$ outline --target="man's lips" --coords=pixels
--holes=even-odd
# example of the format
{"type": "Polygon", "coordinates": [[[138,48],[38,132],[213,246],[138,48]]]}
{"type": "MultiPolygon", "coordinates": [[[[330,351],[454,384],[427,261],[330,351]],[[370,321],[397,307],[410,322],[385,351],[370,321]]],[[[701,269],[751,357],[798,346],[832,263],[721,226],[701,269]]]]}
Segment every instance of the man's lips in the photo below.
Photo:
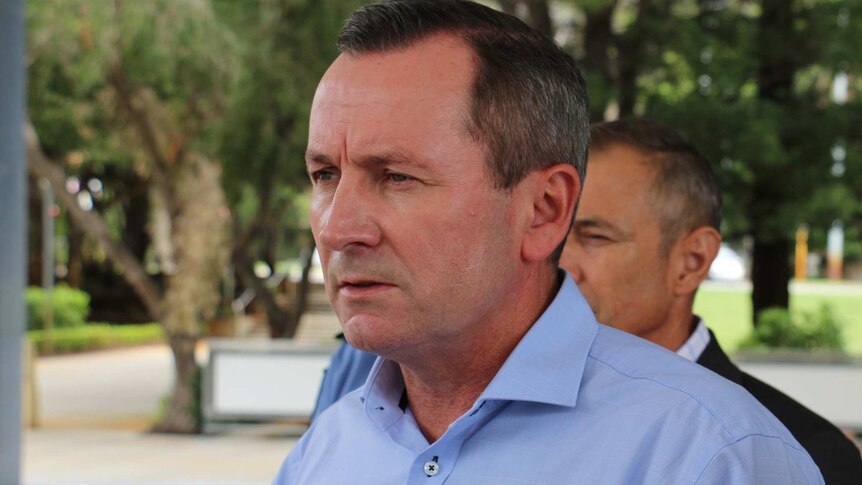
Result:
{"type": "Polygon", "coordinates": [[[386,285],[389,283],[375,279],[371,278],[355,277],[350,278],[344,278],[339,280],[338,285],[339,288],[351,286],[354,287],[368,287],[376,285],[386,285]]]}
{"type": "Polygon", "coordinates": [[[387,282],[369,278],[346,278],[339,281],[338,286],[338,292],[343,295],[348,296],[368,296],[377,292],[392,288],[395,286],[387,282]]]}

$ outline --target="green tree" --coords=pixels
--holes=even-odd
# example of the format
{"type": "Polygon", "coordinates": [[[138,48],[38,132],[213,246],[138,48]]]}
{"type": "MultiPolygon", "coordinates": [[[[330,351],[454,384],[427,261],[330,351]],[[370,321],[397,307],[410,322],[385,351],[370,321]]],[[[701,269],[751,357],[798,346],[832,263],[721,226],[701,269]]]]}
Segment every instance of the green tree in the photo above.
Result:
{"type": "MultiPolygon", "coordinates": [[[[831,0],[720,0],[571,0],[546,3],[556,12],[557,32],[566,28],[582,33],[569,38],[568,47],[584,66],[592,103],[591,110],[594,121],[615,117],[642,116],[657,119],[681,131],[708,155],[715,165],[725,197],[725,237],[753,236],[752,282],[754,315],[769,307],[787,307],[792,240],[795,229],[803,221],[815,226],[815,241],[822,244],[823,234],[834,219],[844,219],[851,253],[857,251],[862,217],[860,149],[862,145],[860,82],[862,54],[856,47],[862,42],[862,3],[831,0]],[[849,80],[849,98],[842,104],[831,100],[833,81],[846,75],[849,80]],[[834,160],[832,153],[839,153],[841,160],[834,160]]],[[[530,20],[531,1],[501,2],[503,7],[530,20]]]]}
{"type": "Polygon", "coordinates": [[[30,87],[29,110],[32,123],[27,129],[28,164],[33,174],[51,181],[60,202],[83,232],[93,239],[133,287],[153,318],[163,325],[175,359],[177,377],[168,411],[155,429],[176,432],[194,432],[197,424],[190,412],[194,400],[190,389],[195,371],[194,348],[200,334],[200,318],[215,309],[218,296],[217,287],[228,254],[228,216],[213,139],[236,68],[235,42],[206,2],[115,2],[92,9],[89,2],[36,0],[28,4],[28,52],[30,87]],[[165,281],[159,285],[120,236],[109,212],[90,211],[65,189],[66,169],[73,171],[85,166],[129,166],[145,181],[150,203],[149,225],[154,257],[165,281]]]}
{"type": "Polygon", "coordinates": [[[335,40],[344,18],[363,2],[355,0],[330,0],[323,2],[308,0],[262,0],[250,3],[219,0],[214,3],[219,16],[236,32],[242,46],[239,79],[232,94],[219,144],[225,171],[225,189],[234,217],[233,264],[244,286],[253,288],[267,311],[271,337],[293,337],[306,304],[307,278],[303,278],[295,302],[289,307],[278,304],[271,292],[253,270],[254,261],[266,261],[272,268],[288,249],[304,248],[305,275],[310,267],[313,244],[305,214],[305,189],[308,185],[304,159],[310,106],[318,81],[337,54],[335,40]]]}

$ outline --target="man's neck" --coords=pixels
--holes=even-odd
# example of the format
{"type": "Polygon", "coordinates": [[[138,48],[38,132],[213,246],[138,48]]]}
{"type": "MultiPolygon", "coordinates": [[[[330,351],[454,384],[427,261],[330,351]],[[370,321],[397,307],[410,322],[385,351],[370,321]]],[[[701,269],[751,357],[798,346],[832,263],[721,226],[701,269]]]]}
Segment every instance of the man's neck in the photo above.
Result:
{"type": "Polygon", "coordinates": [[[406,390],[406,401],[421,431],[430,444],[437,441],[446,431],[452,423],[469,410],[496,374],[475,376],[469,381],[441,385],[435,382],[433,387],[418,379],[408,371],[402,369],[406,390]]]}
{"type": "Polygon", "coordinates": [[[558,293],[559,283],[556,277],[540,284],[537,292],[534,285],[532,294],[510,295],[514,301],[530,301],[512,312],[506,318],[475,327],[466,335],[462,335],[457,342],[449,342],[435,355],[400,363],[406,389],[407,402],[424,436],[432,443],[441,437],[452,422],[469,410],[497,373],[516,346],[558,293]],[[535,295],[547,295],[544,299],[537,299],[535,295]]]}
{"type": "Polygon", "coordinates": [[[661,326],[648,334],[637,335],[656,344],[675,352],[686,342],[695,328],[692,323],[693,319],[693,302],[689,299],[677,299],[670,307],[661,326]]]}

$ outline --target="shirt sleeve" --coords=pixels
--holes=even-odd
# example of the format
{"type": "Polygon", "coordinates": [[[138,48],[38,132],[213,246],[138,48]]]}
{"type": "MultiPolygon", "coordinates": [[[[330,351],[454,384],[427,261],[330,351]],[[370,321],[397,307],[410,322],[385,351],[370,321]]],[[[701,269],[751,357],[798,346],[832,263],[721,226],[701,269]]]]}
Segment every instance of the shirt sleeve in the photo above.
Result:
{"type": "Polygon", "coordinates": [[[698,484],[800,484],[823,484],[824,481],[818,468],[804,450],[791,445],[776,437],[759,435],[750,435],[720,449],[712,458],[696,482],[698,484]]]}
{"type": "Polygon", "coordinates": [[[289,485],[299,483],[297,477],[299,473],[302,461],[302,457],[305,449],[306,440],[304,436],[296,445],[283,462],[277,474],[271,485],[289,485]]]}

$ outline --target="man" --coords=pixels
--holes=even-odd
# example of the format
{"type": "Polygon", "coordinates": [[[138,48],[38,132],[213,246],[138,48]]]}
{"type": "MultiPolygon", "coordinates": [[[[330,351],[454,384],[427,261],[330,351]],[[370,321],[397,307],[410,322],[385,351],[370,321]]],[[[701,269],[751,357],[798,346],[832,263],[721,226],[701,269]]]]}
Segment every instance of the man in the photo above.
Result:
{"type": "Polygon", "coordinates": [[[784,423],[817,463],[827,483],[858,484],[862,476],[862,458],[858,449],[832,424],[774,388],[743,372],[731,362],[702,320],[693,314],[694,297],[719,249],[720,241],[720,192],[708,162],[678,134],[656,123],[633,120],[594,124],[591,130],[589,181],[585,185],[573,228],[560,262],[561,266],[569,271],[600,322],[653,341],[697,363],[742,386],[784,423]]]}
{"type": "Polygon", "coordinates": [[[321,413],[285,461],[275,483],[470,483],[823,483],[817,467],[784,427],[741,388],[646,341],[597,323],[573,281],[557,270],[557,259],[570,228],[585,169],[588,129],[585,85],[573,61],[551,42],[513,18],[473,3],[455,0],[404,0],[365,6],[348,18],[339,40],[341,53],[320,82],[311,111],[307,163],[312,182],[311,223],[322,261],[327,292],[347,338],[357,348],[380,355],[364,385],[321,413]]]}

